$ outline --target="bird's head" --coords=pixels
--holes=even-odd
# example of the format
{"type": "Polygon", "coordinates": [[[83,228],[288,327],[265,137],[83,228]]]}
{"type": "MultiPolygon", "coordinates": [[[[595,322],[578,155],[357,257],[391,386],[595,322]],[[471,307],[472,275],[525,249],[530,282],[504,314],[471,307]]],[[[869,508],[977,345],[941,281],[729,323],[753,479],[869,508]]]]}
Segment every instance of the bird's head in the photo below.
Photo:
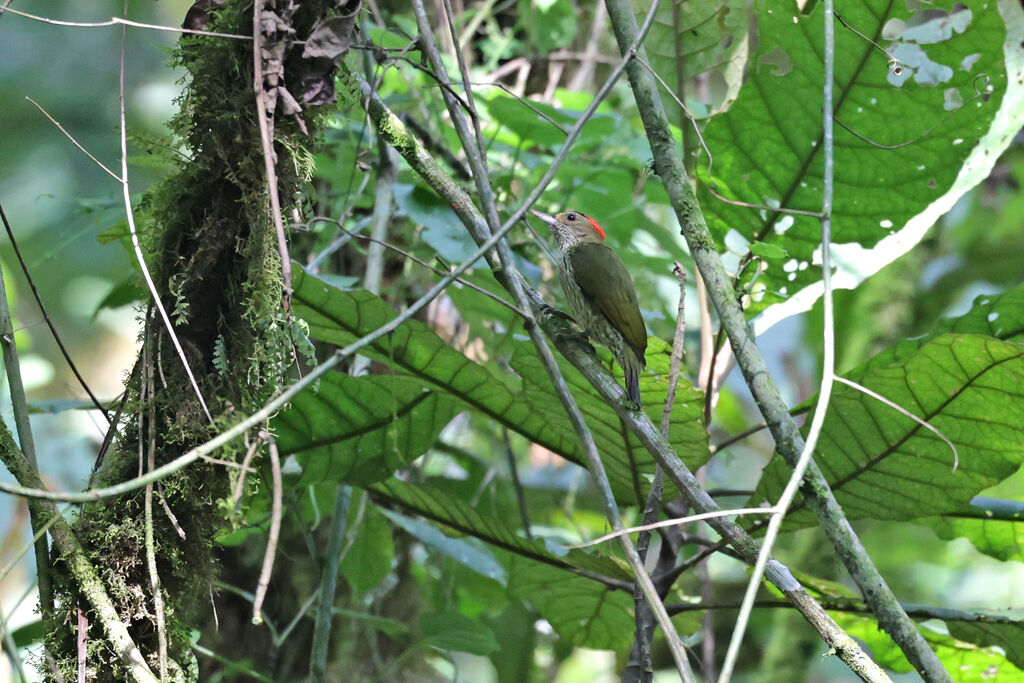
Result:
{"type": "Polygon", "coordinates": [[[530,209],[532,213],[547,225],[562,249],[586,242],[603,242],[605,238],[605,233],[603,229],[596,221],[585,214],[572,210],[565,211],[553,216],[530,209]]]}

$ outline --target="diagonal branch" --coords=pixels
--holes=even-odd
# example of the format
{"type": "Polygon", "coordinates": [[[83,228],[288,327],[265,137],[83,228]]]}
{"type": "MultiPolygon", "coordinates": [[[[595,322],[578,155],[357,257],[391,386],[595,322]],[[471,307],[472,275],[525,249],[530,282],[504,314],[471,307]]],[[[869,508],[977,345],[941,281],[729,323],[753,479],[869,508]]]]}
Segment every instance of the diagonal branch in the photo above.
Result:
{"type": "MultiPolygon", "coordinates": [[[[626,69],[653,154],[655,171],[662,180],[695,262],[706,284],[745,380],[772,433],[778,451],[791,467],[795,467],[804,442],[749,330],[745,316],[736,298],[687,176],[654,81],[639,64],[631,62],[626,69]]],[[[811,461],[801,489],[827,535],[868,602],[874,606],[880,624],[901,648],[918,671],[945,672],[913,622],[902,609],[883,578],[868,557],[816,464],[811,461]]],[[[632,44],[638,29],[628,0],[606,0],[613,29],[621,50],[632,44]]],[[[950,680],[947,674],[930,680],[950,680]]]]}
{"type": "MultiPolygon", "coordinates": [[[[607,519],[615,530],[621,530],[624,525],[592,433],[568,387],[541,329],[528,318],[526,328],[562,404],[586,454],[588,467],[601,495],[607,519]]],[[[472,169],[477,191],[486,218],[486,229],[472,234],[477,243],[502,226],[487,170],[486,154],[473,100],[472,90],[465,64],[459,51],[459,64],[474,126],[471,132],[457,101],[446,88],[441,90],[472,169]]],[[[629,536],[623,535],[620,542],[637,584],[665,635],[682,679],[688,683],[693,678],[686,652],[667,611],[643,565],[643,561],[629,536]]],[[[509,245],[502,240],[496,250],[506,277],[500,279],[522,308],[529,309],[529,302],[525,294],[525,285],[516,269],[509,245]]],[[[442,85],[447,83],[447,75],[436,47],[422,0],[414,0],[413,8],[420,31],[420,40],[442,85]]],[[[458,42],[451,5],[444,0],[453,40],[458,42]]],[[[653,2],[647,16],[646,28],[652,23],[658,2],[653,2]]],[[[585,115],[574,126],[573,131],[581,130],[590,117],[585,115]]],[[[647,31],[642,31],[634,41],[632,49],[638,49],[647,31]]],[[[571,142],[567,140],[562,146],[563,153],[569,150],[571,142]]],[[[624,62],[630,60],[629,50],[624,62]]]]}
{"type": "Polygon", "coordinates": [[[258,120],[264,159],[268,193],[271,211],[276,233],[281,261],[283,296],[282,300],[284,312],[289,314],[292,289],[291,261],[289,257],[287,238],[282,218],[276,171],[276,158],[273,148],[274,137],[272,116],[268,116],[264,78],[262,41],[263,37],[261,13],[263,5],[263,0],[256,0],[253,10],[253,42],[254,86],[258,120]]]}
{"type": "MultiPolygon", "coordinates": [[[[719,508],[682,462],[645,413],[627,408],[624,401],[625,391],[593,355],[581,344],[573,341],[571,326],[557,316],[542,316],[538,320],[548,338],[553,340],[559,351],[589,380],[651,453],[697,513],[716,512],[719,508]]],[[[364,80],[361,85],[369,114],[379,134],[400,153],[414,170],[448,203],[467,227],[486,225],[483,217],[473,205],[469,197],[425,150],[364,80]]],[[[771,559],[766,568],[766,576],[800,611],[841,659],[865,681],[887,681],[887,676],[814,600],[783,564],[771,559]]],[[[729,542],[749,564],[754,564],[758,553],[758,545],[744,530],[732,521],[720,518],[710,521],[711,526],[729,542]]],[[[534,291],[527,289],[531,307],[539,311],[543,303],[534,291]]],[[[504,271],[501,276],[521,278],[517,271],[504,271]]],[[[511,226],[507,222],[503,230],[511,226]]]]}
{"type": "MultiPolygon", "coordinates": [[[[15,337],[2,268],[0,271],[0,338],[3,354],[3,359],[20,446],[28,464],[38,473],[38,465],[29,414],[29,407],[23,382],[15,337]]],[[[40,612],[44,620],[50,619],[54,613],[52,567],[47,539],[45,534],[36,540],[34,545],[40,606],[40,612]]],[[[45,517],[40,517],[37,511],[30,507],[30,520],[33,531],[39,531],[43,526],[45,517]]]]}
{"type": "MultiPolygon", "coordinates": [[[[47,501],[29,499],[28,504],[35,519],[56,519],[50,529],[50,535],[69,573],[91,605],[97,617],[107,634],[110,647],[114,649],[135,682],[140,683],[156,683],[157,679],[146,663],[138,647],[133,641],[126,625],[120,618],[113,603],[107,594],[102,578],[87,556],[66,519],[58,511],[55,504],[47,501]]],[[[14,443],[12,435],[4,423],[0,421],[0,459],[24,487],[42,488],[43,484],[38,474],[14,443]]]]}
{"type": "MultiPolygon", "coordinates": [[[[593,437],[564,379],[543,333],[534,320],[528,319],[526,328],[557,394],[567,413],[585,453],[589,469],[596,483],[605,507],[605,515],[615,530],[621,530],[624,525],[593,437]]],[[[473,131],[469,129],[464,113],[446,87],[442,91],[448,110],[470,162],[476,187],[486,216],[486,230],[474,230],[477,224],[466,224],[477,243],[501,228],[486,163],[485,148],[477,119],[467,70],[459,51],[459,62],[469,108],[473,118],[473,131]]],[[[631,539],[623,534],[619,540],[639,588],[663,630],[682,679],[688,683],[694,679],[684,647],[631,539]]],[[[505,277],[498,277],[523,309],[530,309],[530,302],[525,293],[525,283],[519,275],[507,243],[503,240],[498,242],[496,251],[505,277]]],[[[422,0],[412,0],[421,38],[420,42],[443,85],[448,85],[448,77],[436,45],[422,0]]],[[[457,42],[450,4],[445,0],[452,40],[457,42]]],[[[648,14],[646,25],[652,23],[658,3],[654,2],[648,14]]],[[[580,130],[590,116],[584,116],[577,121],[574,131],[580,130]]],[[[633,49],[639,48],[644,35],[644,30],[634,40],[633,49]]],[[[563,146],[564,152],[572,146],[568,140],[563,146]]]]}

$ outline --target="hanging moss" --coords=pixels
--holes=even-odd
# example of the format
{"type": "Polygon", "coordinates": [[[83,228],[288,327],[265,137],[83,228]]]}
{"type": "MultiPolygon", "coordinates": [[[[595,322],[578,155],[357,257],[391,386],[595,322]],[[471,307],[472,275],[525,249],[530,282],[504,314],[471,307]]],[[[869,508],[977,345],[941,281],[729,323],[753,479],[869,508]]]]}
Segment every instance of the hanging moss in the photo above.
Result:
{"type": "MultiPolygon", "coordinates": [[[[117,443],[94,476],[93,486],[109,485],[138,475],[140,453],[153,449],[157,466],[169,461],[262,406],[282,382],[291,357],[290,322],[283,309],[281,264],[270,206],[253,86],[252,42],[198,36],[184,39],[172,59],[189,70],[171,127],[187,157],[168,178],[149,191],[137,211],[150,270],[177,337],[216,424],[210,425],[162,320],[151,305],[145,315],[144,354],[128,386],[128,400],[117,443]]],[[[223,503],[229,496],[237,470],[200,462],[162,481],[159,493],[177,521],[173,522],[160,503],[154,505],[154,534],[158,571],[163,590],[171,669],[182,680],[196,680],[198,671],[188,643],[195,616],[209,604],[210,588],[217,573],[213,540],[229,523],[223,503]]],[[[146,561],[144,491],[83,506],[75,531],[102,576],[112,599],[153,671],[158,671],[157,627],[146,561]]],[[[278,191],[285,217],[293,212],[288,203],[306,192],[312,169],[312,145],[325,115],[308,106],[299,116],[283,116],[280,108],[273,121],[278,191]]],[[[58,568],[58,610],[45,642],[65,680],[76,679],[78,608],[87,605],[58,568]]],[[[91,681],[119,681],[127,676],[105,642],[104,633],[90,620],[88,660],[91,681]]],[[[211,31],[249,35],[252,30],[252,3],[231,1],[211,10],[211,31]]],[[[298,3],[286,19],[301,37],[337,4],[323,1],[298,3]]],[[[283,84],[299,83],[309,66],[300,46],[284,53],[283,84]]],[[[216,453],[220,460],[238,460],[244,448],[236,444],[216,453]]],[[[249,485],[258,485],[258,477],[250,476],[249,485]]]]}

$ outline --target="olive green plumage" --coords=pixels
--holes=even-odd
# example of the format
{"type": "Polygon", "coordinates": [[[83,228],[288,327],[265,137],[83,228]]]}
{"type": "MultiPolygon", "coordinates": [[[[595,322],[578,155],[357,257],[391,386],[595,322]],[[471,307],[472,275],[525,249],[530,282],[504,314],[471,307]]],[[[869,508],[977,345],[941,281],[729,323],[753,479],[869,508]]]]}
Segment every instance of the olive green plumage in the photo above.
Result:
{"type": "Polygon", "coordinates": [[[640,311],[633,281],[623,261],[604,241],[604,231],[593,219],[579,212],[568,211],[552,216],[534,211],[533,213],[547,224],[559,245],[559,273],[571,314],[591,338],[608,347],[624,371],[628,396],[640,406],[639,374],[645,365],[647,338],[644,321],[640,311]]]}

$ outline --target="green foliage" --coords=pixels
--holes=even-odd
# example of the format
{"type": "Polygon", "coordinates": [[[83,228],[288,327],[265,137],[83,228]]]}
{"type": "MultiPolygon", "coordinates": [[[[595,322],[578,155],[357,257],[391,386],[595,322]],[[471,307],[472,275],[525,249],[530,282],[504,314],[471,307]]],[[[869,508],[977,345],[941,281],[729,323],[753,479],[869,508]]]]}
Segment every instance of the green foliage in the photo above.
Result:
{"type": "Polygon", "coordinates": [[[354,509],[349,516],[350,524],[357,524],[356,532],[351,545],[341,562],[341,572],[355,595],[365,594],[377,587],[389,574],[394,556],[394,547],[391,528],[382,512],[373,506],[366,506],[363,518],[359,520],[358,511],[354,509]]]}
{"type": "Polygon", "coordinates": [[[291,407],[275,419],[282,455],[296,454],[303,469],[302,482],[341,481],[364,485],[387,478],[396,470],[410,463],[434,443],[440,432],[457,411],[457,403],[445,394],[433,391],[416,379],[396,376],[354,378],[341,375],[330,375],[323,378],[315,390],[302,393],[293,401],[291,407]]]}
{"type": "MultiPolygon", "coordinates": [[[[866,516],[882,519],[905,520],[953,511],[978,493],[1013,473],[1024,460],[1024,424],[1019,417],[1024,409],[1024,397],[1018,389],[1024,385],[1024,346],[977,335],[946,334],[929,341],[908,357],[852,375],[863,386],[908,410],[954,443],[958,457],[935,432],[875,398],[847,385],[834,389],[815,459],[850,519],[866,516]]],[[[788,476],[788,467],[775,461],[766,468],[754,500],[776,499],[788,476]]],[[[786,518],[790,525],[811,523],[812,518],[797,507],[786,518]]]]}
{"type": "MultiPolygon", "coordinates": [[[[411,320],[359,351],[374,363],[370,377],[331,375],[301,395],[272,422],[284,455],[295,455],[294,486],[337,481],[367,489],[369,510],[341,567],[354,599],[377,595],[391,580],[421,590],[404,653],[423,646],[488,655],[496,669],[527,679],[534,665],[508,655],[509,642],[524,642],[560,661],[578,647],[608,649],[625,658],[634,637],[633,604],[624,567],[606,548],[564,551],[564,544],[605,531],[599,506],[570,466],[537,464],[539,453],[582,464],[582,451],[535,350],[512,312],[467,286],[453,285],[428,318],[411,320]],[[547,641],[527,627],[502,629],[508,614],[544,619],[558,641],[547,641]],[[405,579],[402,566],[406,543],[424,554],[405,579]]],[[[1023,295],[1015,289],[980,300],[968,315],[931,325],[925,335],[903,341],[917,272],[928,257],[920,256],[840,301],[843,330],[849,330],[848,376],[916,414],[955,443],[960,460],[934,432],[870,396],[838,384],[816,458],[849,517],[930,525],[944,537],[967,536],[982,550],[1002,558],[1019,556],[1016,519],[986,517],[975,496],[1012,475],[1024,458],[1019,334],[1023,295]]],[[[922,137],[897,149],[882,149],[837,127],[835,240],[868,248],[899,230],[951,187],[966,156],[989,128],[1008,86],[1001,53],[1007,32],[994,6],[952,14],[948,22],[899,27],[913,12],[869,3],[843,9],[843,20],[884,47],[900,42],[905,76],[889,82],[884,54],[852,30],[837,26],[836,116],[860,134],[882,144],[922,137]],[[949,79],[904,52],[917,45],[936,63],[953,65],[949,79]]],[[[744,8],[732,2],[664,3],[647,45],[652,67],[702,115],[728,109],[701,125],[715,164],[697,174],[730,199],[816,211],[821,198],[821,7],[800,16],[788,7],[759,5],[754,29],[744,8]],[[740,74],[750,45],[756,46],[742,89],[740,74]]],[[[657,423],[665,399],[677,284],[669,275],[672,260],[688,261],[661,186],[648,169],[650,154],[631,105],[612,98],[592,117],[537,208],[582,209],[602,223],[635,279],[651,336],[641,385],[645,408],[657,423]]],[[[752,316],[817,282],[818,220],[725,204],[700,188],[704,211],[733,271],[752,316]]],[[[474,92],[500,212],[508,209],[540,178],[591,95],[556,89],[553,101],[525,100],[481,83],[474,92]]],[[[389,254],[382,296],[357,289],[363,246],[352,247],[316,276],[296,267],[294,309],[315,342],[341,348],[385,324],[432,282],[430,274],[389,254]]],[[[452,208],[403,165],[396,183],[388,240],[428,261],[459,262],[475,248],[452,208]]],[[[654,471],[652,458],[576,369],[559,358],[559,368],[583,411],[617,498],[629,519],[637,517],[654,471]]],[[[669,423],[669,441],[688,467],[741,468],[748,479],[761,466],[740,446],[711,457],[694,359],[688,361],[669,423]]],[[[429,93],[434,84],[420,72],[386,71],[379,90],[394,108],[416,120],[425,148],[466,180],[455,134],[429,93]]],[[[341,125],[317,163],[329,205],[361,229],[374,205],[351,159],[360,155],[364,125],[341,125]]],[[[1015,628],[968,632],[955,616],[945,621],[955,638],[925,631],[947,666],[975,676],[994,666],[1009,677],[1013,665],[989,646],[1013,647],[1015,628]]],[[[550,50],[569,19],[539,11],[524,19],[522,1],[511,31],[481,16],[481,61],[492,66],[520,49],[550,50]]],[[[550,302],[559,296],[533,237],[511,233],[517,266],[550,302]]],[[[843,624],[868,643],[879,662],[903,672],[907,664],[871,617],[840,615],[843,624]]],[[[751,422],[740,392],[729,388],[714,421],[738,432],[751,422]]],[[[775,501],[790,470],[776,457],[763,471],[754,499],[775,501]]],[[[837,601],[854,598],[818,566],[800,580],[837,601]]],[[[476,268],[465,275],[474,284],[505,297],[489,274],[476,268]]],[[[798,498],[786,529],[814,523],[798,498]]],[[[322,250],[339,233],[324,223],[314,237],[322,250]]],[[[683,596],[697,586],[686,573],[672,588],[683,596]]],[[[620,383],[622,372],[601,348],[597,352],[620,383]]],[[[385,31],[377,39],[399,48],[403,40],[385,31]]],[[[700,612],[678,622],[694,632],[700,612]]],[[[730,581],[715,578],[716,591],[732,592],[730,581]]],[[[561,12],[569,6],[553,2],[547,12],[561,12]]],[[[694,145],[687,125],[678,137],[694,145]]]]}
{"type": "MultiPolygon", "coordinates": [[[[901,38],[892,22],[909,19],[903,5],[874,0],[841,8],[843,20],[854,29],[885,46],[897,45],[896,56],[913,53],[921,62],[904,55],[905,68],[899,78],[888,68],[885,54],[853,31],[836,25],[834,241],[869,248],[896,232],[951,187],[967,155],[989,128],[1009,83],[1002,53],[1007,32],[995,4],[959,10],[943,23],[938,18],[901,38]]],[[[788,7],[758,14],[758,49],[751,57],[750,78],[729,111],[708,123],[704,137],[714,159],[702,161],[702,178],[725,197],[761,206],[820,212],[823,177],[821,95],[821,4],[807,17],[788,7]]],[[[729,240],[729,247],[743,255],[736,242],[766,242],[784,249],[785,255],[765,256],[758,269],[748,269],[746,282],[757,276],[756,296],[750,312],[759,312],[820,280],[818,268],[803,265],[819,263],[820,230],[817,219],[763,209],[756,211],[719,201],[702,186],[701,199],[709,225],[722,245],[731,230],[743,239],[729,240]]]]}
{"type": "MultiPolygon", "coordinates": [[[[675,78],[667,83],[673,94],[685,103],[691,114],[703,118],[709,110],[718,110],[735,96],[741,84],[745,64],[749,51],[747,31],[749,17],[744,3],[737,0],[672,0],[660,4],[648,35],[647,48],[651,66],[658,74],[670,74],[675,78]],[[707,94],[703,99],[695,96],[698,89],[696,79],[703,76],[707,94]]],[[[665,97],[665,103],[669,121],[683,128],[688,127],[683,112],[674,97],[665,97]]],[[[649,9],[648,3],[634,2],[638,24],[642,24],[649,9]]]]}
{"type": "Polygon", "coordinates": [[[554,51],[572,39],[577,31],[576,11],[570,4],[556,0],[520,0],[518,5],[519,23],[526,33],[530,45],[543,52],[554,51]]]}
{"type": "Polygon", "coordinates": [[[448,612],[439,614],[423,614],[420,619],[420,625],[426,644],[444,650],[468,652],[479,655],[487,655],[499,649],[500,646],[490,628],[477,620],[470,619],[459,612],[448,612]]]}
{"type": "MultiPolygon", "coordinates": [[[[926,629],[925,634],[930,646],[935,650],[947,670],[956,672],[957,683],[981,683],[992,680],[1024,681],[1024,671],[1008,662],[1006,657],[998,650],[987,646],[991,643],[961,639],[940,634],[926,629]]],[[[837,621],[852,635],[866,642],[872,655],[879,664],[897,673],[909,673],[913,669],[886,633],[880,630],[871,618],[842,614],[837,616],[837,621]]],[[[952,634],[954,629],[967,631],[971,629],[970,625],[948,623],[952,634]]],[[[1004,646],[1009,643],[1004,641],[997,644],[1004,646]]]]}
{"type": "MultiPolygon", "coordinates": [[[[315,398],[305,391],[291,409],[280,415],[282,446],[288,452],[310,451],[302,460],[312,471],[309,481],[329,476],[364,484],[383,477],[421,454],[456,411],[450,399],[440,400],[435,395],[443,391],[459,403],[577,463],[584,458],[575,434],[532,347],[524,342],[506,342],[512,374],[490,364],[478,364],[452,348],[419,322],[408,322],[363,350],[377,362],[385,363],[410,378],[367,380],[336,379],[324,384],[315,398]],[[357,405],[374,406],[370,412],[354,410],[357,405]],[[370,390],[379,392],[377,400],[368,400],[370,390]]],[[[304,273],[296,275],[294,299],[296,313],[309,323],[312,336],[342,346],[392,320],[395,314],[383,301],[365,292],[338,290],[304,273]]],[[[587,418],[616,492],[635,502],[639,481],[653,472],[653,459],[634,435],[626,436],[613,409],[602,402],[588,381],[564,361],[559,365],[570,386],[587,404],[587,418]]],[[[707,436],[700,423],[703,401],[701,392],[681,382],[670,423],[669,440],[689,466],[698,467],[708,458],[707,436]]],[[[644,403],[658,415],[667,389],[668,347],[654,339],[648,351],[648,370],[640,377],[644,403]]]]}
{"type": "MultiPolygon", "coordinates": [[[[427,309],[300,393],[263,427],[275,437],[284,472],[283,517],[261,626],[251,626],[253,599],[272,521],[274,478],[253,434],[159,484],[154,510],[158,571],[167,599],[171,655],[196,680],[306,680],[325,578],[337,578],[326,680],[563,680],[582,647],[610,651],[620,672],[636,636],[633,583],[616,543],[566,548],[609,531],[578,437],[516,312],[466,285],[454,284],[427,309]],[[345,519],[331,518],[335,497],[352,493],[345,519]],[[325,557],[326,542],[341,529],[340,558],[325,557]],[[249,451],[257,455],[244,472],[236,463],[249,451]],[[339,559],[337,577],[323,574],[332,559],[339,559]]],[[[1019,100],[1020,17],[1007,11],[1013,4],[894,3],[866,0],[839,8],[835,77],[837,286],[851,286],[916,243],[915,252],[838,298],[840,371],[921,418],[956,444],[957,456],[931,429],[852,387],[836,385],[815,460],[900,599],[931,605],[913,613],[929,643],[958,681],[1024,680],[1020,613],[979,610],[976,564],[1023,560],[1024,328],[1022,154],[1012,147],[991,178],[926,235],[925,225],[968,191],[978,156],[1001,154],[1021,117],[999,107],[1019,100]]],[[[186,37],[173,62],[188,72],[171,133],[133,132],[133,168],[166,176],[136,201],[138,232],[154,281],[217,424],[209,426],[160,319],[150,312],[145,333],[155,368],[131,377],[120,431],[92,483],[110,484],[135,476],[151,434],[158,466],[234,423],[325,356],[388,323],[436,281],[436,275],[395,250],[380,256],[381,287],[362,290],[374,248],[344,232],[368,232],[377,212],[389,213],[381,240],[444,270],[477,248],[455,210],[403,161],[390,188],[382,188],[380,130],[366,122],[357,74],[365,74],[402,120],[402,149],[435,156],[471,196],[477,190],[440,93],[448,89],[466,101],[462,82],[440,87],[426,68],[415,23],[404,3],[385,3],[359,12],[359,33],[335,83],[338,101],[296,117],[277,112],[273,147],[294,275],[292,307],[286,313],[252,85],[252,42],[186,37]]],[[[664,0],[645,45],[649,66],[695,114],[712,160],[664,89],[667,116],[688,159],[704,154],[696,175],[702,209],[751,319],[820,284],[820,221],[774,211],[780,206],[816,212],[822,200],[822,5],[811,1],[803,11],[775,0],[664,0]],[[710,191],[760,208],[724,203],[710,191]]],[[[593,2],[465,2],[455,18],[500,219],[507,216],[544,174],[620,53],[593,2]]],[[[588,122],[535,208],[583,210],[602,223],[636,284],[648,331],[647,369],[640,378],[645,410],[656,425],[662,420],[679,289],[672,262],[691,263],[624,77],[588,122]]],[[[719,503],[775,501],[791,475],[766,438],[731,439],[761,420],[742,385],[729,378],[707,422],[698,368],[699,304],[691,279],[684,298],[688,326],[682,379],[667,421],[667,441],[691,471],[701,468],[719,503]]],[[[140,492],[83,506],[75,532],[152,665],[156,634],[140,492]]],[[[859,605],[798,497],[777,554],[879,663],[896,674],[911,670],[898,648],[859,605]]],[[[559,356],[557,365],[582,411],[627,524],[638,523],[655,471],[653,458],[584,376],[559,356]]],[[[727,554],[715,552],[704,580],[688,565],[713,544],[690,525],[655,535],[648,563],[670,602],[704,600],[732,606],[743,592],[743,573],[727,554]]],[[[736,676],[777,680],[758,658],[810,679],[825,647],[806,629],[758,611],[736,676]]],[[[760,342],[794,404],[813,392],[822,333],[814,315],[760,342]]],[[[17,646],[44,641],[65,679],[76,676],[78,592],[57,560],[59,618],[13,631],[17,646]]],[[[102,201],[80,200],[110,252],[133,256],[95,311],[146,299],[127,224],[102,201]]],[[[535,236],[518,226],[508,235],[514,264],[550,305],[560,302],[553,270],[535,236]]],[[[688,645],[713,634],[722,651],[733,613],[700,609],[674,617],[688,645]]],[[[111,681],[125,675],[94,619],[89,629],[88,662],[111,681]]],[[[214,29],[250,33],[249,5],[230,2],[214,12],[214,29]]],[[[32,404],[40,419],[88,406],[83,401],[46,396],[32,404]]],[[[481,260],[463,279],[509,300],[481,260]]],[[[286,62],[283,85],[300,95],[304,69],[286,62]]],[[[621,385],[624,376],[605,349],[596,355],[621,385]]],[[[310,20],[319,3],[291,3],[299,18],[310,20]]],[[[657,634],[652,668],[669,667],[657,634]]],[[[678,502],[661,514],[686,514],[678,502]]],[[[633,3],[641,19],[650,3],[633,3]]]]}

